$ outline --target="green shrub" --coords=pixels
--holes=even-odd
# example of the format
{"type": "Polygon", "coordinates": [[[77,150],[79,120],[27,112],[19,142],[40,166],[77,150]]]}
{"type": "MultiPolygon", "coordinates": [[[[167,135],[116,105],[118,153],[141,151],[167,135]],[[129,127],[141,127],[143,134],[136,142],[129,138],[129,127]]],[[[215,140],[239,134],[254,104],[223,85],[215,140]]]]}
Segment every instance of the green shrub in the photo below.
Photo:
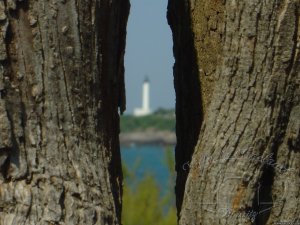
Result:
{"type": "Polygon", "coordinates": [[[153,176],[149,174],[146,176],[133,187],[129,187],[128,183],[133,183],[136,179],[134,175],[136,170],[139,165],[139,162],[136,162],[133,171],[129,171],[123,164],[123,172],[125,180],[123,190],[123,200],[122,223],[125,225],[177,225],[177,220],[173,190],[175,174],[174,169],[174,158],[172,155],[172,151],[168,150],[165,156],[165,162],[169,169],[171,174],[169,182],[169,187],[167,192],[162,198],[160,195],[160,191],[158,186],[153,176]]]}

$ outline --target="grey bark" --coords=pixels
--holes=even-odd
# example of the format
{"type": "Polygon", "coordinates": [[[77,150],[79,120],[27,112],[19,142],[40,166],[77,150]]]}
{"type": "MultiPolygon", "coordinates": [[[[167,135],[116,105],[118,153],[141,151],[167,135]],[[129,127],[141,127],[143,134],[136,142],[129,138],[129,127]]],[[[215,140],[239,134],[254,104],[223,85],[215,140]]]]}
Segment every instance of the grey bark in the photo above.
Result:
{"type": "Polygon", "coordinates": [[[31,224],[120,224],[122,183],[122,177],[118,136],[119,132],[119,121],[118,106],[123,112],[125,103],[123,78],[124,72],[123,61],[129,2],[125,0],[93,0],[89,1],[79,0],[20,1],[14,0],[0,1],[0,171],[0,225],[31,224]]]}
{"type": "MultiPolygon", "coordinates": [[[[202,92],[203,109],[204,114],[198,143],[192,156],[192,160],[184,192],[184,197],[179,224],[272,224],[280,222],[287,222],[292,223],[299,222],[300,206],[300,175],[300,91],[299,87],[300,75],[299,67],[300,61],[299,0],[273,1],[246,0],[236,1],[196,1],[185,1],[189,9],[194,47],[197,54],[197,62],[200,69],[199,74],[202,92]],[[212,82],[207,82],[205,75],[205,60],[199,55],[208,54],[205,50],[211,43],[204,40],[206,36],[214,36],[220,34],[215,41],[220,43],[221,48],[213,58],[216,63],[210,74],[212,82]],[[200,19],[199,10],[208,6],[215,10],[217,16],[210,15],[206,17],[206,22],[200,19]],[[210,89],[209,94],[202,91],[210,89]],[[209,23],[215,19],[216,23],[209,23]]],[[[178,24],[173,22],[173,27],[178,28],[178,24]]],[[[175,71],[175,78],[181,72],[175,71]]],[[[177,57],[177,65],[182,59],[177,57]]],[[[177,8],[173,13],[179,13],[177,8]]]]}

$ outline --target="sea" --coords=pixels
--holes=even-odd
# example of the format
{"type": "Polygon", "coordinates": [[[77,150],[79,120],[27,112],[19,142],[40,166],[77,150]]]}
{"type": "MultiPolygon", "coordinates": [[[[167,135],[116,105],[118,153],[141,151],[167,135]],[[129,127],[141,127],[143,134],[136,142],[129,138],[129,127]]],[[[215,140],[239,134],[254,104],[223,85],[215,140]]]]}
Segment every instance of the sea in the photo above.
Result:
{"type": "MultiPolygon", "coordinates": [[[[174,161],[175,154],[174,153],[174,146],[152,145],[134,145],[130,146],[121,146],[121,154],[123,166],[125,166],[128,171],[134,174],[135,180],[127,185],[134,186],[138,182],[148,175],[152,175],[155,179],[160,189],[162,196],[166,191],[167,189],[175,185],[170,184],[170,182],[175,182],[174,176],[174,172],[170,171],[171,168],[174,171],[175,168],[174,161]],[[173,159],[169,161],[169,167],[167,161],[167,155],[173,159]],[[170,166],[170,161],[172,162],[170,166]]],[[[125,181],[126,183],[126,176],[125,181]]]]}

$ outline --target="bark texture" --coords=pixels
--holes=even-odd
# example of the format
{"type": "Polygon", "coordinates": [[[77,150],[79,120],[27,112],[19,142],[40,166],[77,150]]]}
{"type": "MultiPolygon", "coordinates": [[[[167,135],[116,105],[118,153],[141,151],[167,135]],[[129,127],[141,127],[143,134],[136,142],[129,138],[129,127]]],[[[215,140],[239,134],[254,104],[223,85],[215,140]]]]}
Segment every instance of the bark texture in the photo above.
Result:
{"type": "Polygon", "coordinates": [[[173,32],[173,37],[174,45],[173,49],[175,58],[176,59],[174,67],[174,83],[176,94],[176,129],[177,143],[175,151],[176,170],[177,174],[175,191],[176,193],[176,205],[179,213],[181,208],[183,197],[185,184],[189,168],[182,169],[183,165],[190,160],[197,142],[203,116],[200,83],[200,79],[198,75],[198,71],[197,54],[195,50],[194,45],[191,23],[189,12],[189,6],[187,2],[174,0],[175,1],[169,1],[167,18],[173,32]]]}
{"type": "MultiPolygon", "coordinates": [[[[273,224],[281,222],[299,222],[300,204],[300,102],[300,74],[299,67],[300,61],[299,0],[248,1],[244,0],[238,1],[234,0],[224,1],[213,0],[209,1],[193,0],[195,1],[185,1],[191,23],[191,31],[199,69],[198,74],[201,83],[203,118],[199,139],[190,166],[190,170],[184,192],[184,197],[179,224],[273,224]]],[[[179,17],[178,21],[172,20],[175,48],[183,48],[176,42],[176,38],[189,38],[189,34],[179,36],[177,31],[185,19],[181,15],[181,9],[172,9],[172,14],[179,17]]],[[[174,76],[189,76],[188,71],[177,71],[175,65],[174,76]]],[[[175,51],[176,63],[181,64],[183,60],[175,51]]],[[[184,84],[175,84],[176,92],[184,84]]],[[[176,1],[170,0],[170,6],[176,1]]],[[[177,163],[183,163],[177,159],[177,163]]],[[[198,122],[193,125],[198,126],[198,122]]]]}
{"type": "Polygon", "coordinates": [[[129,2],[125,0],[53,0],[45,1],[23,0],[5,0],[0,2],[0,169],[0,225],[31,224],[120,224],[122,181],[122,177],[118,136],[119,132],[119,123],[118,106],[123,112],[125,104],[123,76],[124,71],[123,62],[127,18],[129,10],[129,2]]]}

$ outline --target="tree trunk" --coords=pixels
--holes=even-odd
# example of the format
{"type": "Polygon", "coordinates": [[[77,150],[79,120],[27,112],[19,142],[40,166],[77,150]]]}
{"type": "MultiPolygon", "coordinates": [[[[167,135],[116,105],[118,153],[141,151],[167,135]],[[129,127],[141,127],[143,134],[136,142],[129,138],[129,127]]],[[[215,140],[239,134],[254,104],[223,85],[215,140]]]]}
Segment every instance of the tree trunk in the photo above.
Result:
{"type": "Polygon", "coordinates": [[[118,136],[119,132],[119,123],[118,106],[123,111],[125,106],[123,75],[124,71],[123,62],[127,19],[129,8],[129,2],[125,0],[108,1],[104,0],[51,0],[47,1],[19,0],[6,0],[0,2],[0,166],[0,224],[6,225],[27,224],[120,224],[122,181],[122,177],[118,136]]]}
{"type": "MultiPolygon", "coordinates": [[[[299,175],[300,167],[300,73],[299,69],[300,59],[299,47],[300,43],[299,0],[263,1],[256,0],[248,1],[194,0],[196,1],[185,1],[187,10],[186,17],[190,17],[190,28],[192,33],[197,64],[200,69],[198,74],[202,99],[203,119],[198,142],[189,165],[190,169],[185,187],[183,204],[180,214],[180,224],[272,224],[280,222],[299,223],[300,203],[299,175]]],[[[184,48],[176,42],[176,38],[188,38],[182,34],[178,36],[179,25],[185,18],[181,16],[176,20],[169,20],[173,29],[175,48],[184,48]]],[[[180,15],[180,10],[169,7],[169,13],[173,18],[180,15]]],[[[175,78],[183,75],[184,69],[174,71],[175,78]]],[[[183,59],[178,57],[175,50],[176,64],[181,64],[183,59]]],[[[175,84],[176,91],[184,87],[182,83],[175,84]]],[[[177,159],[177,173],[183,162],[177,159]]],[[[169,6],[176,3],[171,0],[169,6]]]]}
{"type": "Polygon", "coordinates": [[[175,1],[169,1],[168,12],[168,21],[172,29],[174,45],[173,49],[175,58],[176,59],[174,67],[174,83],[176,94],[176,127],[177,143],[175,151],[176,172],[177,172],[175,192],[176,192],[176,205],[179,213],[180,212],[184,191],[185,184],[189,168],[184,166],[186,162],[190,161],[196,144],[198,139],[200,129],[203,118],[200,84],[198,73],[199,70],[196,58],[196,52],[194,46],[188,7],[184,1],[175,1]]]}

